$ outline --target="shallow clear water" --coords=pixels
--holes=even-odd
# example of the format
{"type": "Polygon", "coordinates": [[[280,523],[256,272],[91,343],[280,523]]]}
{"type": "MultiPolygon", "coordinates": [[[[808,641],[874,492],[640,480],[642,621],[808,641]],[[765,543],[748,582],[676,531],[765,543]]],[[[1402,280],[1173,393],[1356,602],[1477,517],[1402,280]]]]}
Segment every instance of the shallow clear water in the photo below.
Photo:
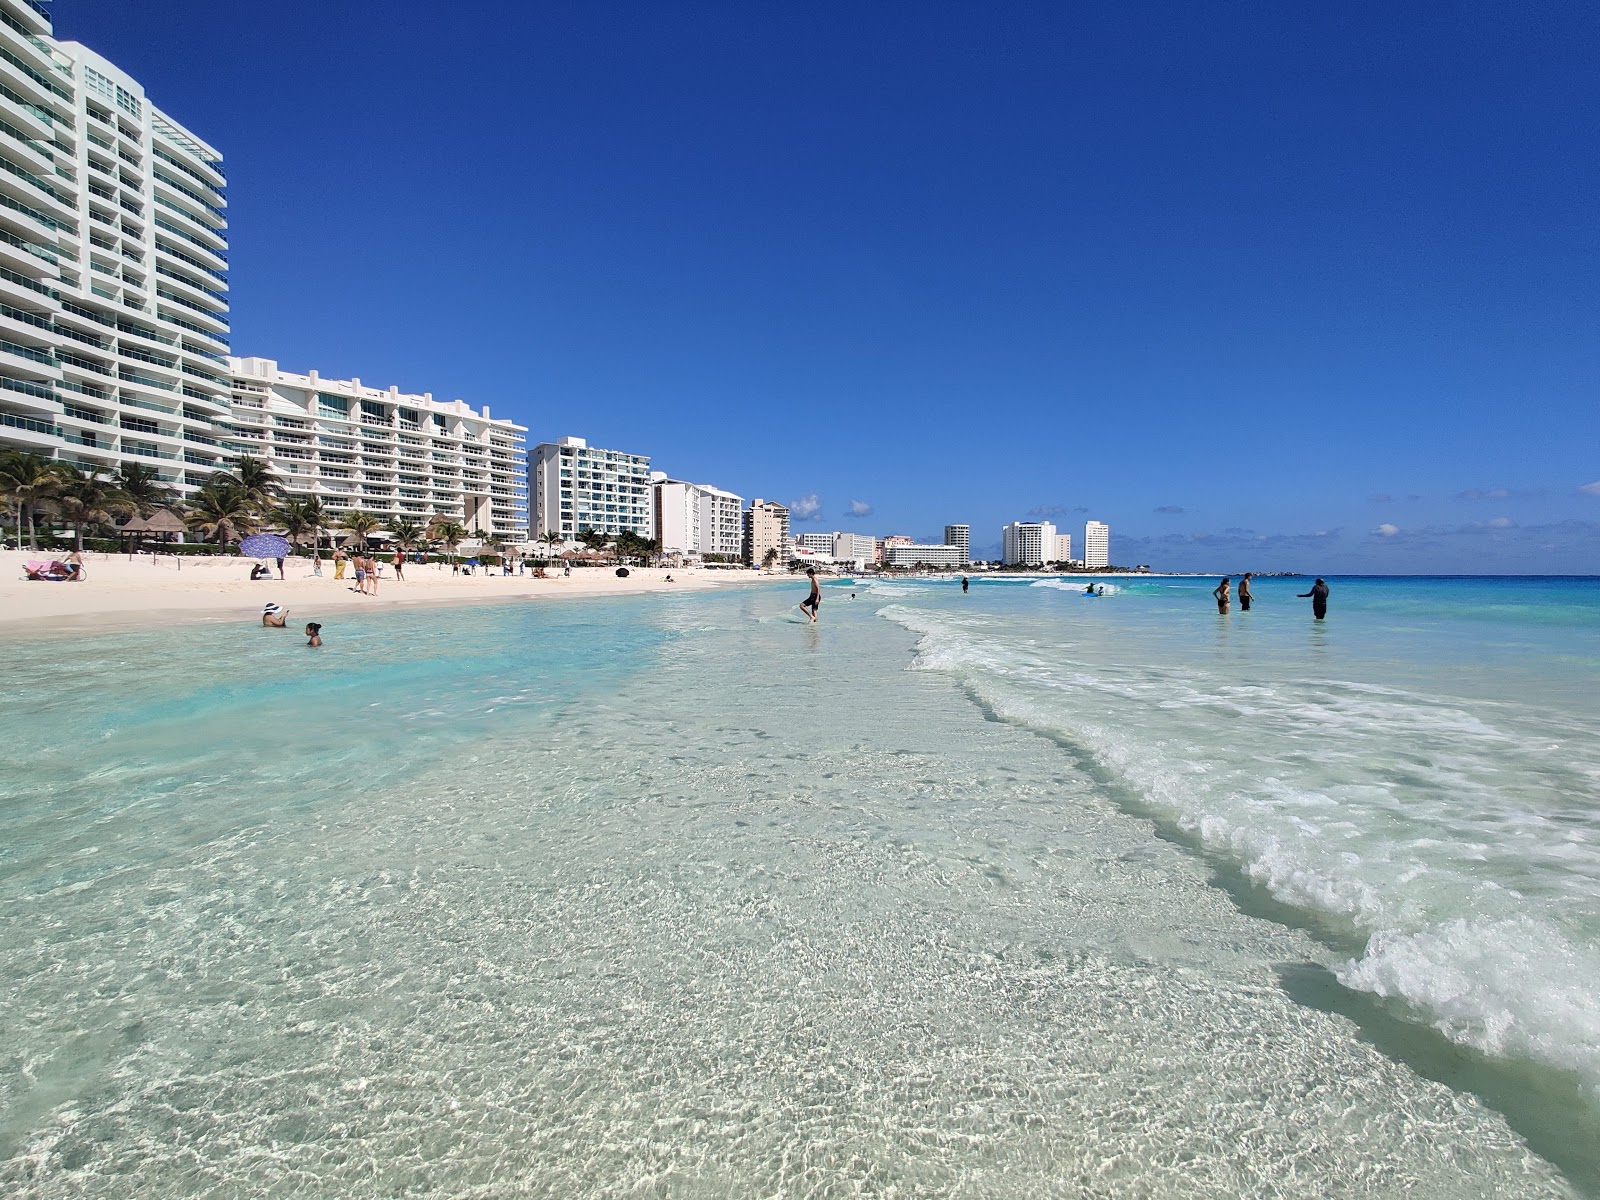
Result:
{"type": "Polygon", "coordinates": [[[1219,624],[1199,584],[1140,580],[1103,599],[984,580],[966,597],[947,584],[829,588],[819,629],[793,624],[787,591],[403,612],[328,627],[320,653],[289,631],[209,626],[9,646],[0,756],[0,1191],[27,1196],[223,1195],[1563,1195],[1593,1188],[1597,784],[1590,687],[1600,647],[1590,584],[1559,597],[1335,580],[1331,620],[1318,630],[1284,581],[1265,581],[1257,611],[1219,624]]]}

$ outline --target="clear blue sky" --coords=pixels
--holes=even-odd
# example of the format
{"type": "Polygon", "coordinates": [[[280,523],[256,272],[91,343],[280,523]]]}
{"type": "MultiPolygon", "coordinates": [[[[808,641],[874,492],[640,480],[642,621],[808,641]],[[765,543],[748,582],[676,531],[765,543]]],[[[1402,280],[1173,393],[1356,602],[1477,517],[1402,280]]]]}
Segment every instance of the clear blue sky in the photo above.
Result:
{"type": "Polygon", "coordinates": [[[755,496],[819,504],[806,528],[936,536],[945,522],[972,523],[974,550],[996,546],[1003,522],[1051,512],[1079,538],[1086,515],[1111,523],[1113,560],[1180,570],[1600,571],[1600,10],[1590,3],[1241,4],[885,3],[420,3],[55,0],[56,35],[88,44],[143,81],[154,101],[224,151],[230,183],[235,353],[484,404],[531,427],[530,442],[569,435],[651,456],[660,469],[755,496]]]}

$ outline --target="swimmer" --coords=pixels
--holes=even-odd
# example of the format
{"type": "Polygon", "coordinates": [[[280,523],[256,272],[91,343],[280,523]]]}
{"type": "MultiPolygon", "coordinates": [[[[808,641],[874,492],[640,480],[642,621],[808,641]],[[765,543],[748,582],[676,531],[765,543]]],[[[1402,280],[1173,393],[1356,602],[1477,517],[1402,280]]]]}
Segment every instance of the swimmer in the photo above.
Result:
{"type": "Polygon", "coordinates": [[[1323,578],[1319,577],[1315,580],[1312,590],[1307,593],[1297,594],[1297,598],[1311,598],[1313,602],[1313,609],[1314,619],[1320,621],[1326,617],[1329,589],[1323,578]]]}
{"type": "Polygon", "coordinates": [[[287,609],[275,603],[269,603],[264,606],[262,613],[262,627],[284,628],[286,624],[287,609]]]}
{"type": "Polygon", "coordinates": [[[305,633],[308,638],[307,646],[319,647],[323,645],[320,635],[321,624],[316,622],[306,624],[305,633]]]}

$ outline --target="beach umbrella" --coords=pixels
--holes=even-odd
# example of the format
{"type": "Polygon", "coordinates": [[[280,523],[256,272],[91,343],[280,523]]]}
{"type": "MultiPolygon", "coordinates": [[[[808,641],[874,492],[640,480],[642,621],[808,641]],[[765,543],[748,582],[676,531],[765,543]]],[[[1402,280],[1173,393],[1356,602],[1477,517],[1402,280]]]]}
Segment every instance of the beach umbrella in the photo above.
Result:
{"type": "Polygon", "coordinates": [[[285,538],[274,534],[255,534],[245,537],[240,543],[240,553],[248,557],[277,559],[287,557],[291,551],[291,546],[285,538]]]}

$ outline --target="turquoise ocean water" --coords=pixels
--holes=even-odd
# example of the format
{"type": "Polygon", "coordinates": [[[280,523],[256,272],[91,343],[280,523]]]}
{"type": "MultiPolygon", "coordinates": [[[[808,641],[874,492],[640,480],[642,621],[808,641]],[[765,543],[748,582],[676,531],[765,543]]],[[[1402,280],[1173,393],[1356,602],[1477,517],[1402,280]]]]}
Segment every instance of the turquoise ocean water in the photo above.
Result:
{"type": "Polygon", "coordinates": [[[793,622],[798,589],[378,613],[328,626],[321,652],[292,632],[220,624],[9,643],[0,701],[0,1193],[19,1196],[578,1195],[743,1196],[1600,1195],[1600,584],[1592,580],[1334,579],[1329,620],[1312,622],[1303,580],[1260,580],[1256,611],[1217,617],[1205,579],[1116,580],[1095,600],[1068,581],[830,585],[818,628],[793,622]]]}

